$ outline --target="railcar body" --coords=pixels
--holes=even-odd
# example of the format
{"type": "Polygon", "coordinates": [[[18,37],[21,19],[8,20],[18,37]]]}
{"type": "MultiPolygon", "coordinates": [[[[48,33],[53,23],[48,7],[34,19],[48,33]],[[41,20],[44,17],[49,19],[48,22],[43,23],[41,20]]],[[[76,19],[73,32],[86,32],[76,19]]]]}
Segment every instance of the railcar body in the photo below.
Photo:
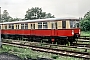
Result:
{"type": "Polygon", "coordinates": [[[78,38],[80,35],[79,20],[80,19],[72,18],[51,18],[47,19],[43,19],[29,20],[22,21],[8,22],[0,23],[0,28],[2,29],[1,32],[2,38],[28,38],[30,40],[34,40],[34,39],[38,40],[42,39],[40,40],[44,39],[48,39],[49,42],[53,41],[54,42],[60,42],[61,44],[61,41],[65,41],[63,42],[67,41],[72,42],[76,39],[74,38],[78,38]]]}

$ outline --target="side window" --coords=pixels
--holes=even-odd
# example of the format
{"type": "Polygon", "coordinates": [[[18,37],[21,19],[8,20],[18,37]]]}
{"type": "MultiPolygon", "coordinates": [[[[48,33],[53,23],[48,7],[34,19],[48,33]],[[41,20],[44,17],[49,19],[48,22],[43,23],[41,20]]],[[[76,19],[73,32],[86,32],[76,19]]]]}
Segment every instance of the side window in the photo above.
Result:
{"type": "Polygon", "coordinates": [[[7,29],[7,25],[5,25],[5,29],[7,29]]]}
{"type": "Polygon", "coordinates": [[[25,29],[28,29],[28,23],[25,24],[25,29]]]}
{"type": "Polygon", "coordinates": [[[16,29],[19,29],[19,24],[16,24],[16,29]]]}
{"type": "Polygon", "coordinates": [[[16,29],[19,29],[19,24],[16,24],[16,29]]]}
{"type": "Polygon", "coordinates": [[[52,22],[51,25],[52,30],[53,29],[57,29],[57,22],[52,22]]]}
{"type": "Polygon", "coordinates": [[[14,24],[9,24],[9,29],[14,29],[14,24]]]}
{"type": "Polygon", "coordinates": [[[14,24],[12,24],[12,29],[14,29],[14,24]]]}
{"type": "Polygon", "coordinates": [[[18,25],[18,30],[19,28],[19,23],[18,25]]]}
{"type": "Polygon", "coordinates": [[[10,23],[8,29],[11,29],[12,27],[10,23]]]}
{"type": "Polygon", "coordinates": [[[57,28],[57,22],[55,22],[56,30],[57,28]]]}
{"type": "Polygon", "coordinates": [[[79,27],[79,23],[76,23],[77,27],[78,29],[79,27]]]}
{"type": "Polygon", "coordinates": [[[31,23],[31,29],[33,29],[33,25],[31,23]]]}
{"type": "Polygon", "coordinates": [[[42,22],[38,22],[38,29],[42,29],[42,22]]]}
{"type": "Polygon", "coordinates": [[[35,29],[35,24],[33,24],[33,29],[35,29]]]}
{"type": "Polygon", "coordinates": [[[43,22],[43,29],[47,29],[48,28],[47,23],[48,22],[43,22]]]}
{"type": "Polygon", "coordinates": [[[24,24],[21,24],[21,29],[24,29],[24,24]]]}
{"type": "Polygon", "coordinates": [[[66,28],[66,21],[62,21],[62,28],[66,28]]]}

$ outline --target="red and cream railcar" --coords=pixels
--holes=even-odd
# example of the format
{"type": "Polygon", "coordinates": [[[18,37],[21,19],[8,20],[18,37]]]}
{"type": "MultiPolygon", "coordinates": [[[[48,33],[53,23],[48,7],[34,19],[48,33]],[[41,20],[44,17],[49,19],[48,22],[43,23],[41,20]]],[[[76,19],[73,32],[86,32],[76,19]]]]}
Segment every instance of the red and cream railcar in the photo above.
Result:
{"type": "Polygon", "coordinates": [[[0,23],[0,28],[2,29],[1,34],[2,32],[2,38],[12,38],[10,37],[15,38],[24,38],[24,37],[32,40],[37,39],[37,40],[40,39],[48,39],[48,41],[53,41],[62,43],[60,42],[62,41],[66,41],[66,39],[71,42],[72,42],[76,39],[74,38],[78,38],[80,35],[79,20],[80,19],[72,18],[49,18],[47,19],[40,19],[30,20],[20,21],[8,22],[0,23]]]}

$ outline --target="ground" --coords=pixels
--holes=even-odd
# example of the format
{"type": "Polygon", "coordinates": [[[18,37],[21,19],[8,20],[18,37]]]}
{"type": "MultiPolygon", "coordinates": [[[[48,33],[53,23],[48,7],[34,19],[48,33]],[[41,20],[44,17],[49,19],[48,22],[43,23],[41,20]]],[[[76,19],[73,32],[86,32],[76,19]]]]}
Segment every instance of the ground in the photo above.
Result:
{"type": "MultiPolygon", "coordinates": [[[[54,54],[42,52],[36,51],[31,50],[27,48],[26,49],[22,48],[13,47],[13,46],[4,45],[1,47],[4,47],[0,49],[0,53],[4,52],[8,52],[9,54],[13,54],[19,57],[23,60],[27,59],[30,60],[32,60],[30,58],[37,60],[83,60],[83,59],[72,57],[66,56],[62,56],[54,54]]],[[[9,60],[10,60],[10,59],[9,58],[9,60]]]]}
{"type": "Polygon", "coordinates": [[[0,56],[0,60],[20,60],[22,59],[17,56],[12,54],[11,54],[4,52],[5,53],[1,53],[0,56]]]}
{"type": "Polygon", "coordinates": [[[90,31],[81,31],[80,35],[83,36],[90,36],[90,31]]]}

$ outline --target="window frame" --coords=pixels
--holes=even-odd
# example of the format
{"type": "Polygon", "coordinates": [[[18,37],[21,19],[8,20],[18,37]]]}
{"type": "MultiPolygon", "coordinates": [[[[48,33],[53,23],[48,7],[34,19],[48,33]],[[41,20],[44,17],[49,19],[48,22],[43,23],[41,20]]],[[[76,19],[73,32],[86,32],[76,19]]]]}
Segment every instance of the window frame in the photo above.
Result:
{"type": "Polygon", "coordinates": [[[45,20],[45,22],[38,22],[38,29],[48,29],[48,24],[45,20]]]}

